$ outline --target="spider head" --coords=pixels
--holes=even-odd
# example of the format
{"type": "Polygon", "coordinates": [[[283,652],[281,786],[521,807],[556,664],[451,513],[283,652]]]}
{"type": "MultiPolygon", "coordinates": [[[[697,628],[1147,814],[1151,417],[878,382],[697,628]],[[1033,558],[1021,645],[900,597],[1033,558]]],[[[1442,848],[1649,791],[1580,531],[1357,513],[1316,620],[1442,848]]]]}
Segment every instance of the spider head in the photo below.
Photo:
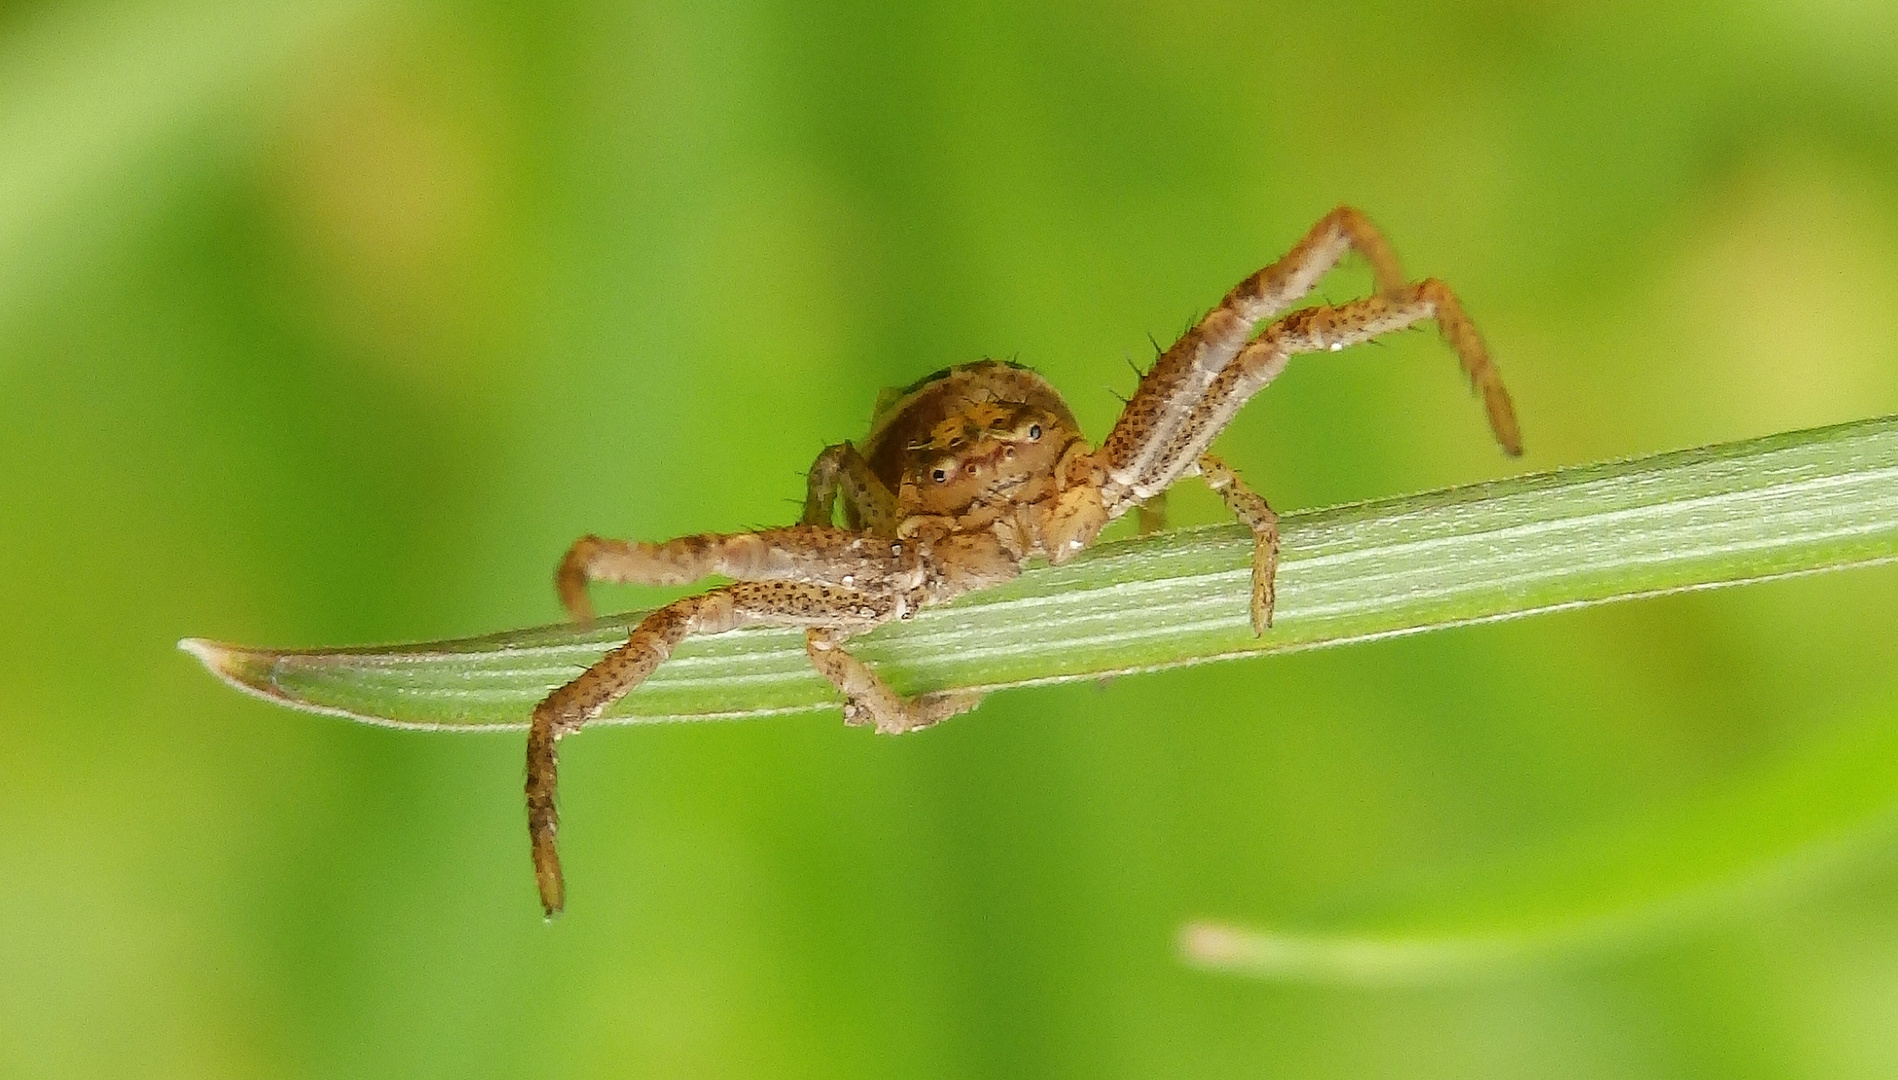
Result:
{"type": "Polygon", "coordinates": [[[1047,485],[1063,453],[1076,436],[1071,418],[1040,403],[977,401],[953,411],[932,429],[929,438],[912,447],[900,488],[919,514],[958,514],[975,507],[1036,498],[1047,485]]]}
{"type": "Polygon", "coordinates": [[[864,447],[865,456],[881,480],[898,496],[899,508],[907,515],[964,515],[970,511],[1041,499],[1053,486],[1053,475],[1067,448],[1079,437],[1076,422],[1057,392],[1033,370],[1007,362],[988,360],[940,371],[910,387],[887,394],[864,447]]]}

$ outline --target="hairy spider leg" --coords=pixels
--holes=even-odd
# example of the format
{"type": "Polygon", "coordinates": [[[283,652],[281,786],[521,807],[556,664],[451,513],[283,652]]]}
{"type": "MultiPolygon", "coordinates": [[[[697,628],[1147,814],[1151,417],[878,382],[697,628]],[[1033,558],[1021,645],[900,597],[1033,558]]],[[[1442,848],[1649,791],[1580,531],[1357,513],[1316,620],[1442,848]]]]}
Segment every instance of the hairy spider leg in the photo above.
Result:
{"type": "MultiPolygon", "coordinates": [[[[564,887],[557,847],[557,744],[639,685],[691,634],[717,634],[742,627],[766,625],[863,632],[899,614],[899,597],[807,583],[772,581],[741,583],[680,600],[652,612],[633,630],[626,644],[611,651],[575,679],[552,691],[533,711],[527,741],[525,790],[532,857],[542,904],[549,919],[564,906],[564,887]]],[[[876,692],[859,681],[852,683],[862,695],[876,692]]]]}
{"type": "Polygon", "coordinates": [[[1196,470],[1206,484],[1218,494],[1235,517],[1252,531],[1254,538],[1250,608],[1251,623],[1256,635],[1262,635],[1272,622],[1275,603],[1275,578],[1279,555],[1278,517],[1263,497],[1250,488],[1232,469],[1216,456],[1207,453],[1198,459],[1196,470]]]}
{"type": "Polygon", "coordinates": [[[1274,317],[1307,294],[1352,249],[1362,254],[1371,265],[1379,296],[1394,296],[1407,286],[1394,250],[1364,214],[1348,206],[1340,206],[1321,218],[1287,254],[1238,283],[1219,304],[1158,358],[1127,404],[1097,458],[1108,464],[1106,501],[1111,505],[1129,497],[1140,502],[1161,490],[1141,482],[1185,418],[1248,343],[1259,324],[1274,317]]]}
{"type": "Polygon", "coordinates": [[[1189,469],[1247,401],[1282,372],[1292,356],[1304,353],[1337,351],[1433,318],[1484,402],[1492,431],[1499,444],[1512,456],[1521,454],[1521,438],[1509,396],[1479,335],[1449,288],[1438,280],[1428,279],[1402,288],[1395,295],[1371,297],[1336,306],[1320,305],[1294,312],[1268,327],[1221,375],[1203,399],[1189,406],[1165,449],[1139,478],[1141,485],[1163,490],[1189,469]]]}
{"type": "Polygon", "coordinates": [[[850,635],[848,631],[832,628],[806,630],[806,650],[814,667],[845,696],[844,721],[853,726],[873,725],[879,734],[900,734],[928,727],[977,706],[985,695],[974,691],[945,691],[928,693],[905,699],[892,690],[869,665],[840,647],[850,635]]]}
{"type": "Polygon", "coordinates": [[[846,523],[863,529],[877,536],[895,537],[900,519],[895,497],[872,471],[868,463],[853,444],[846,442],[827,447],[813,463],[808,478],[808,490],[802,524],[824,526],[834,525],[834,505],[840,494],[844,503],[846,523]]]}
{"type": "MultiPolygon", "coordinates": [[[[1162,491],[1182,476],[1198,471],[1255,535],[1251,616],[1256,633],[1270,624],[1274,604],[1278,541],[1276,514],[1222,462],[1205,451],[1248,399],[1281,374],[1292,356],[1302,353],[1334,351],[1435,318],[1475,388],[1482,396],[1494,436],[1510,455],[1521,454],[1520,434],[1507,391],[1478,334],[1447,285],[1429,278],[1391,296],[1376,296],[1337,306],[1317,306],[1294,312],[1268,327],[1216,380],[1206,395],[1174,425],[1174,432],[1163,453],[1155,457],[1135,488],[1162,491]]],[[[1109,515],[1125,509],[1109,505],[1109,515]]]]}
{"type": "Polygon", "coordinates": [[[584,537],[574,543],[556,570],[556,589],[571,617],[581,621],[594,615],[586,590],[590,581],[659,585],[689,584],[714,573],[744,581],[791,581],[847,587],[886,582],[903,569],[889,545],[854,531],[823,525],[800,525],[751,533],[694,535],[657,543],[584,537]]]}

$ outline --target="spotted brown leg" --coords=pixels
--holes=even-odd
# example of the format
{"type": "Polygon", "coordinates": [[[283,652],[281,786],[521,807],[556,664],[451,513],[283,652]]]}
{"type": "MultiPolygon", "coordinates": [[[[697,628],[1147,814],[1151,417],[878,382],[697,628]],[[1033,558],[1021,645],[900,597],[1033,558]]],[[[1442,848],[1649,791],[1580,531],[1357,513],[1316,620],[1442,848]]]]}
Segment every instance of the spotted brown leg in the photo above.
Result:
{"type": "Polygon", "coordinates": [[[961,691],[936,692],[905,699],[896,693],[865,663],[842,648],[847,632],[833,629],[811,629],[806,632],[807,652],[815,669],[827,678],[845,697],[845,722],[854,726],[873,725],[879,734],[900,734],[928,727],[975,707],[982,699],[982,693],[961,691]]]}
{"type": "Polygon", "coordinates": [[[1108,466],[1107,477],[1115,489],[1107,494],[1110,505],[1127,496],[1141,502],[1164,487],[1146,481],[1186,417],[1211,390],[1216,380],[1245,348],[1259,324],[1274,317],[1306,295],[1349,251],[1356,250],[1370,262],[1379,296],[1395,296],[1406,287],[1401,267],[1390,245],[1363,213],[1342,205],[1324,216],[1287,254],[1238,283],[1217,306],[1163,353],[1140,383],[1098,455],[1108,466]]]}
{"type": "Polygon", "coordinates": [[[556,588],[570,615],[577,620],[592,618],[592,606],[586,591],[589,581],[659,585],[686,584],[715,573],[745,581],[799,581],[849,587],[882,579],[895,565],[890,547],[855,531],[820,525],[801,525],[752,533],[695,535],[657,543],[584,537],[574,543],[556,571],[556,588]]]}
{"type": "Polygon", "coordinates": [[[1255,635],[1261,635],[1272,624],[1275,601],[1275,578],[1279,557],[1278,517],[1263,498],[1246,485],[1233,470],[1212,454],[1200,456],[1196,466],[1207,485],[1219,494],[1231,512],[1254,533],[1250,614],[1255,635]]]}
{"type": "Polygon", "coordinates": [[[877,535],[894,537],[899,517],[894,496],[874,474],[856,447],[847,442],[827,447],[813,463],[808,479],[808,493],[801,524],[827,526],[833,524],[833,507],[840,494],[845,503],[847,521],[877,535]]]}
{"type": "Polygon", "coordinates": [[[557,847],[557,744],[639,685],[691,634],[715,634],[745,626],[766,625],[837,628],[860,632],[894,616],[899,608],[892,597],[826,586],[782,581],[742,583],[674,602],[649,614],[633,631],[626,644],[610,652],[574,680],[554,690],[533,711],[527,744],[525,791],[531,847],[539,891],[546,915],[551,918],[564,906],[564,889],[557,847]]]}
{"type": "Polygon", "coordinates": [[[1478,333],[1447,286],[1434,279],[1427,279],[1386,296],[1375,296],[1335,306],[1325,304],[1296,311],[1272,324],[1225,369],[1202,400],[1182,419],[1164,452],[1156,457],[1138,481],[1140,487],[1165,487],[1190,469],[1247,400],[1281,373],[1292,356],[1303,353],[1335,351],[1433,319],[1445,340],[1452,346],[1472,384],[1484,401],[1494,436],[1510,455],[1521,454],[1521,438],[1509,397],[1478,333]]]}

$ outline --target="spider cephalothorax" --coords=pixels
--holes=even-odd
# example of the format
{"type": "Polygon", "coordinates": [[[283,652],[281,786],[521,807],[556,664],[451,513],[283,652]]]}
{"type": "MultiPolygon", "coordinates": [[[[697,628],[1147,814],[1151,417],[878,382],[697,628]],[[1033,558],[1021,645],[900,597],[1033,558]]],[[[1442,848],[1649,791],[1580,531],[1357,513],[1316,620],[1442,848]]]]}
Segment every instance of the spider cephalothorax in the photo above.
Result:
{"type": "Polygon", "coordinates": [[[526,796],[533,855],[543,905],[550,916],[562,907],[564,893],[556,845],[556,744],[644,680],[685,637],[757,625],[804,627],[810,661],[841,693],[846,721],[894,734],[926,727],[977,704],[979,694],[949,691],[903,699],[842,646],[851,635],[1014,576],[1035,556],[1060,563],[1091,543],[1106,524],[1187,476],[1200,475],[1255,534],[1251,617],[1256,633],[1271,625],[1278,546],[1276,514],[1207,448],[1240,407],[1300,352],[1332,351],[1433,319],[1484,401],[1495,438],[1513,455],[1521,446],[1509,399],[1475,329],[1448,288],[1432,278],[1409,284],[1386,242],[1359,212],[1343,206],[1322,219],[1288,255],[1244,280],[1154,363],[1098,451],[1089,447],[1057,391],[1022,365],[990,360],[946,369],[880,399],[867,438],[827,448],[812,465],[801,524],[753,533],[696,535],[662,543],[580,539],[556,572],[557,589],[573,617],[590,618],[589,580],[677,585],[719,573],[737,583],[674,602],[646,616],[621,646],[536,706],[529,729],[526,796]],[[1377,292],[1367,299],[1284,312],[1353,249],[1371,263],[1377,292]]]}
{"type": "Polygon", "coordinates": [[[1017,364],[983,361],[940,371],[894,395],[886,395],[861,450],[872,474],[895,495],[899,516],[957,515],[1036,500],[1047,491],[1064,452],[1079,442],[1080,434],[1070,411],[1055,390],[1034,371],[1017,364]]]}

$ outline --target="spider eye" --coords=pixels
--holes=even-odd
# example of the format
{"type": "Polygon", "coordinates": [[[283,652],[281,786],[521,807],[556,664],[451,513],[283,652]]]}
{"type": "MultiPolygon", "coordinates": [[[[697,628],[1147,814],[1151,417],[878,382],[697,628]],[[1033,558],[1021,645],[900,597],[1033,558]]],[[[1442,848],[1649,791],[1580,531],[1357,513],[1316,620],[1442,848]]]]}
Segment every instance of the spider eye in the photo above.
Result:
{"type": "Polygon", "coordinates": [[[933,480],[938,483],[942,483],[946,481],[947,477],[947,470],[941,467],[936,467],[931,474],[933,480]]]}
{"type": "Polygon", "coordinates": [[[1038,441],[1043,433],[1040,424],[1031,424],[1028,430],[1027,434],[1029,441],[1038,441]]]}

